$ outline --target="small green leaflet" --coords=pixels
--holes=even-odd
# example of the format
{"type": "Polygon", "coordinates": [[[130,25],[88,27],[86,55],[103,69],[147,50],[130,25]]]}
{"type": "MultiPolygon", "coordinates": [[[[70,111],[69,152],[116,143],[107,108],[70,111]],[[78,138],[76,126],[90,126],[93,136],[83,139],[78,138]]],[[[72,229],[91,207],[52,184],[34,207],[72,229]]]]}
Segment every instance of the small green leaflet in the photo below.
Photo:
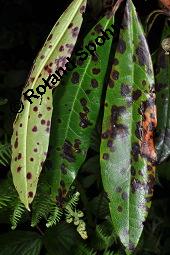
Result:
{"type": "MultiPolygon", "coordinates": [[[[23,94],[21,99],[24,105],[24,111],[18,114],[14,123],[14,128],[11,142],[12,146],[12,157],[11,168],[14,184],[21,200],[23,202],[27,209],[29,209],[29,203],[31,203],[35,195],[39,175],[41,171],[43,163],[46,158],[48,148],[52,111],[52,90],[47,88],[43,98],[32,98],[33,103],[31,105],[28,100],[24,100],[23,94]]],[[[66,66],[66,57],[70,57],[73,49],[76,42],[82,21],[82,14],[85,10],[86,0],[74,0],[68,8],[59,19],[53,28],[42,49],[39,53],[32,68],[29,78],[23,93],[29,89],[33,89],[36,94],[36,88],[43,83],[41,79],[47,79],[48,75],[55,72],[60,67],[66,66]]]]}
{"type": "MultiPolygon", "coordinates": [[[[106,39],[103,46],[96,46],[96,53],[93,58],[90,54],[87,59],[82,62],[79,57],[77,60],[77,66],[64,82],[63,86],[56,88],[54,96],[54,108],[52,122],[51,137],[49,151],[50,155],[49,159],[51,172],[52,172],[52,196],[56,197],[56,192],[60,191],[58,195],[65,196],[70,186],[73,182],[81,165],[84,161],[90,144],[91,134],[95,126],[99,111],[102,91],[109,58],[113,35],[108,32],[110,39],[106,39]]],[[[112,14],[111,18],[103,17],[91,31],[87,35],[84,40],[84,46],[88,44],[90,41],[94,41],[99,35],[100,29],[110,29],[113,34],[114,29],[110,26],[114,24],[114,18],[112,14]]]]}
{"type": "MultiPolygon", "coordinates": [[[[158,52],[155,65],[155,77],[156,83],[155,87],[156,91],[156,100],[158,119],[157,133],[156,142],[156,146],[158,158],[158,162],[160,163],[166,159],[167,159],[170,154],[170,55],[166,55],[164,50],[161,48],[158,52]]],[[[166,38],[170,37],[170,28],[168,24],[166,22],[162,38],[163,41],[166,38]]]]}
{"type": "Polygon", "coordinates": [[[155,169],[152,165],[156,158],[155,150],[153,142],[153,131],[156,125],[156,117],[154,87],[154,78],[151,58],[143,31],[138,19],[135,8],[131,0],[127,0],[123,20],[120,31],[120,35],[114,59],[107,90],[105,103],[104,116],[102,127],[102,136],[100,153],[101,171],[104,188],[108,195],[111,216],[115,230],[121,241],[130,253],[134,250],[137,245],[143,229],[143,222],[144,222],[151,203],[155,173],[155,169]]]}

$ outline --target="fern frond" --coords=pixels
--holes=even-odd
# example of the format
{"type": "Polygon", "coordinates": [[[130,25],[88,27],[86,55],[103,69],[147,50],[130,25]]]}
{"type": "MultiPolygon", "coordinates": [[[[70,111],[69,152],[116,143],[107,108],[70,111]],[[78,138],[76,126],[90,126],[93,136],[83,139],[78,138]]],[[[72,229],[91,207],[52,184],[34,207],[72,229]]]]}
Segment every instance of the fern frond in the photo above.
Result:
{"type": "Polygon", "coordinates": [[[11,145],[7,142],[3,143],[5,144],[0,143],[0,164],[4,165],[4,166],[8,165],[11,157],[11,145]]]}
{"type": "Polygon", "coordinates": [[[39,223],[42,218],[43,218],[47,220],[48,216],[50,212],[54,202],[47,196],[42,194],[37,194],[35,197],[32,208],[32,213],[31,226],[34,227],[39,223]]]}
{"type": "Polygon", "coordinates": [[[5,195],[0,195],[0,209],[7,206],[10,200],[11,200],[10,196],[3,194],[5,195]]]}
{"type": "Polygon", "coordinates": [[[104,251],[103,255],[117,255],[115,253],[107,250],[108,251],[104,251]]]}
{"type": "Polygon", "coordinates": [[[96,251],[95,253],[94,250],[89,248],[87,245],[80,243],[77,247],[76,245],[75,254],[76,255],[96,255],[96,251]]]}
{"type": "Polygon", "coordinates": [[[11,223],[12,225],[11,229],[13,230],[17,227],[18,223],[20,220],[25,210],[26,210],[24,205],[20,200],[18,197],[17,201],[12,202],[14,203],[14,209],[12,214],[10,218],[11,223]]]}
{"type": "Polygon", "coordinates": [[[62,212],[60,208],[54,204],[54,205],[50,212],[50,215],[47,221],[46,226],[48,227],[52,227],[50,226],[56,225],[56,223],[60,221],[62,214],[62,212]]]}
{"type": "Polygon", "coordinates": [[[76,193],[69,197],[67,202],[65,204],[65,208],[67,208],[67,207],[72,209],[73,210],[76,206],[77,205],[79,200],[80,194],[81,193],[77,192],[76,193]]]}
{"type": "Polygon", "coordinates": [[[113,227],[110,221],[108,220],[107,220],[103,222],[103,223],[96,226],[96,230],[94,236],[92,238],[93,247],[96,249],[101,250],[109,248],[113,243],[115,240],[115,234],[113,230],[113,227]]]}

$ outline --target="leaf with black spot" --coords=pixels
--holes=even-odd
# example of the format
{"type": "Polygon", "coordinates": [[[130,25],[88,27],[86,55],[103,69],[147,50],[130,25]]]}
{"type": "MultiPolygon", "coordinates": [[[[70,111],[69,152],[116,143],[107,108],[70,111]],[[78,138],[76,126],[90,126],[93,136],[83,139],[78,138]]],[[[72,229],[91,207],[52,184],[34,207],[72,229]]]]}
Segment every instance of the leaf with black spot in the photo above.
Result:
{"type": "MultiPolygon", "coordinates": [[[[74,0],[68,8],[62,15],[57,22],[50,33],[43,47],[39,53],[35,61],[28,80],[22,94],[21,100],[23,101],[24,110],[16,116],[11,143],[12,143],[12,157],[11,168],[14,184],[21,200],[23,202],[27,209],[29,209],[29,203],[31,203],[35,195],[38,179],[44,162],[46,158],[48,148],[52,111],[52,89],[48,87],[38,90],[38,86],[43,84],[42,78],[47,79],[48,75],[55,72],[59,67],[63,67],[67,61],[66,58],[71,56],[72,51],[77,40],[78,35],[83,18],[82,19],[82,14],[85,10],[86,0],[74,0]],[[34,93],[39,98],[31,98],[32,104],[24,98],[24,93],[29,89],[33,89],[34,93]],[[37,90],[45,93],[42,97],[36,92],[37,90]]],[[[53,80],[50,80],[50,86],[53,86],[53,80]]],[[[55,86],[56,86],[60,83],[58,82],[55,86]]]]}
{"type": "Polygon", "coordinates": [[[115,230],[121,241],[128,251],[132,252],[137,245],[143,229],[143,222],[144,222],[151,203],[150,200],[152,196],[155,172],[153,164],[156,158],[155,149],[153,141],[153,133],[156,126],[156,117],[154,87],[154,78],[151,58],[143,31],[138,19],[135,8],[131,0],[127,0],[122,24],[120,32],[120,36],[114,59],[107,90],[105,102],[104,116],[103,121],[100,153],[101,171],[104,188],[108,195],[110,201],[109,205],[112,219],[115,230]]]}
{"type": "Polygon", "coordinates": [[[52,193],[55,198],[62,180],[61,190],[60,188],[60,196],[65,196],[68,191],[70,186],[74,181],[79,169],[86,157],[87,151],[90,145],[91,134],[95,127],[100,107],[101,96],[103,88],[109,57],[114,31],[112,26],[114,23],[114,18],[113,16],[108,19],[107,17],[103,17],[98,23],[87,35],[84,40],[83,50],[88,45],[89,41],[93,41],[100,35],[96,27],[100,26],[103,30],[110,29],[111,33],[108,31],[108,37],[103,46],[96,46],[96,52],[93,57],[89,53],[86,60],[80,61],[81,56],[76,59],[77,66],[73,71],[68,74],[67,78],[62,86],[57,88],[56,89],[54,97],[54,109],[52,121],[52,130],[50,144],[49,156],[52,166],[50,169],[52,176],[52,193]]]}

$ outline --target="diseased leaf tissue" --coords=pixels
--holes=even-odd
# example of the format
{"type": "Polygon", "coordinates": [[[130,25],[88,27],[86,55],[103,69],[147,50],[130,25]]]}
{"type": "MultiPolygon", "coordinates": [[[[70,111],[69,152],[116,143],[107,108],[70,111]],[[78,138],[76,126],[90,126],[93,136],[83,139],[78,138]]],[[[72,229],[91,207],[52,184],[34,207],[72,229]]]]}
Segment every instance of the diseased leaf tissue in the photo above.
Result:
{"type": "Polygon", "coordinates": [[[124,245],[130,250],[134,250],[139,240],[143,227],[143,223],[146,217],[152,195],[155,176],[155,168],[153,165],[156,159],[156,155],[153,140],[153,132],[156,126],[156,117],[153,68],[150,55],[146,41],[134,7],[132,2],[129,0],[126,4],[123,20],[115,56],[113,58],[113,64],[111,72],[106,96],[102,132],[101,150],[100,151],[102,178],[105,189],[108,194],[110,202],[110,211],[115,229],[124,245]]]}
{"type": "Polygon", "coordinates": [[[92,133],[98,124],[97,120],[100,112],[104,110],[101,132],[100,157],[101,174],[103,185],[109,200],[110,213],[114,228],[121,241],[130,253],[134,251],[137,245],[143,229],[143,224],[146,218],[151,202],[155,177],[155,169],[156,155],[154,141],[154,133],[157,123],[154,84],[154,76],[151,58],[146,39],[134,6],[131,0],[125,1],[123,18],[121,22],[118,42],[114,40],[114,15],[123,0],[118,0],[114,8],[110,11],[110,15],[104,16],[84,38],[83,49],[76,54],[78,58],[69,73],[66,74],[67,63],[70,58],[78,36],[83,19],[82,15],[86,7],[86,0],[74,0],[58,21],[47,39],[35,62],[22,96],[24,107],[23,112],[17,115],[14,125],[12,140],[12,155],[11,170],[15,187],[18,192],[20,199],[27,209],[34,198],[40,173],[47,156],[47,161],[50,173],[48,182],[51,186],[51,196],[54,202],[61,204],[75,179],[80,168],[86,158],[90,144],[92,133]],[[59,84],[60,80],[55,78],[56,69],[59,75],[67,74],[60,87],[55,88],[53,95],[50,86],[54,88],[59,84]],[[116,44],[116,52],[110,50],[116,44]],[[104,107],[101,102],[104,95],[104,107]],[[109,70],[111,75],[106,80],[109,70]],[[46,83],[41,86],[42,80],[46,83]],[[40,95],[35,95],[35,90],[40,95]],[[111,62],[112,66],[107,65],[111,62]],[[85,47],[87,51],[83,51],[85,47]]]}

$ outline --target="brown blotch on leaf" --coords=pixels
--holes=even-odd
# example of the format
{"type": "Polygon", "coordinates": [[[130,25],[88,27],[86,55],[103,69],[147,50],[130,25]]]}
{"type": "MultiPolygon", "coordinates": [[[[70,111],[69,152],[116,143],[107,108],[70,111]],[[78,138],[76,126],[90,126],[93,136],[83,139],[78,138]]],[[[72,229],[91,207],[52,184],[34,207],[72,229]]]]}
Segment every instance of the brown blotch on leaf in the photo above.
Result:
{"type": "Polygon", "coordinates": [[[36,105],[33,109],[33,111],[37,112],[38,111],[38,107],[36,105]]]}
{"type": "Polygon", "coordinates": [[[30,160],[32,163],[34,160],[34,158],[31,157],[30,160]]]}
{"type": "Polygon", "coordinates": [[[125,202],[128,198],[128,194],[125,192],[123,192],[121,196],[124,201],[125,199],[125,202]]]}
{"type": "Polygon", "coordinates": [[[138,143],[133,143],[132,148],[132,154],[135,161],[137,161],[140,154],[140,147],[138,143]]]}
{"type": "Polygon", "coordinates": [[[80,117],[80,127],[85,128],[86,128],[90,125],[92,125],[92,124],[89,120],[87,114],[87,112],[81,112],[79,113],[80,117]]]}
{"type": "Polygon", "coordinates": [[[84,98],[82,98],[81,97],[80,102],[82,106],[86,106],[87,102],[88,101],[84,98]]]}
{"type": "Polygon", "coordinates": [[[80,149],[81,141],[79,139],[75,139],[74,147],[76,151],[76,152],[80,152],[81,150],[80,149]]]}
{"type": "Polygon", "coordinates": [[[91,85],[93,88],[97,88],[98,86],[98,81],[96,79],[92,79],[91,81],[91,85]]]}
{"type": "Polygon", "coordinates": [[[20,153],[18,153],[18,159],[19,161],[22,157],[22,154],[20,153]]]}
{"type": "Polygon", "coordinates": [[[92,71],[92,73],[96,75],[100,73],[100,69],[98,68],[93,68],[92,71]]]}
{"type": "Polygon", "coordinates": [[[15,150],[18,146],[18,138],[16,138],[14,145],[15,150]]]}
{"type": "Polygon", "coordinates": [[[65,164],[62,163],[60,168],[62,173],[65,175],[66,173],[67,175],[67,169],[65,165],[65,164]]]}
{"type": "Polygon", "coordinates": [[[32,129],[33,132],[37,132],[37,126],[34,126],[32,129]]]}
{"type": "Polygon", "coordinates": [[[20,167],[17,167],[17,172],[20,172],[22,168],[23,167],[18,166],[20,167]]]}
{"type": "Polygon", "coordinates": [[[46,124],[48,126],[50,126],[51,122],[49,119],[46,124]]]}
{"type": "Polygon", "coordinates": [[[129,85],[125,84],[121,84],[121,95],[125,97],[128,95],[129,95],[129,94],[131,91],[131,89],[129,85]]]}
{"type": "Polygon", "coordinates": [[[31,192],[28,192],[28,197],[32,198],[33,196],[33,192],[29,191],[31,192]]]}
{"type": "Polygon", "coordinates": [[[115,87],[114,86],[114,81],[110,79],[109,78],[108,86],[111,88],[115,87]]]}
{"type": "Polygon", "coordinates": [[[73,25],[73,23],[70,23],[68,27],[69,30],[73,25]]]}
{"type": "Polygon", "coordinates": [[[115,66],[119,64],[119,60],[116,58],[114,58],[112,62],[112,65],[116,65],[115,66]]]}
{"type": "Polygon", "coordinates": [[[126,51],[126,44],[124,40],[123,39],[119,39],[118,46],[117,47],[117,51],[122,54],[126,51]]]}
{"type": "Polygon", "coordinates": [[[103,159],[106,160],[110,159],[109,158],[109,154],[108,153],[104,153],[103,155],[103,159]]]}
{"type": "Polygon", "coordinates": [[[60,52],[64,51],[64,46],[62,44],[59,49],[60,52]]]}
{"type": "Polygon", "coordinates": [[[101,138],[103,139],[107,139],[109,136],[109,132],[107,131],[103,133],[102,132],[101,138]]]}
{"type": "Polygon", "coordinates": [[[74,27],[71,31],[73,37],[77,37],[79,32],[79,27],[74,27]]]}
{"type": "Polygon", "coordinates": [[[53,34],[50,34],[48,38],[47,37],[47,41],[50,41],[52,38],[53,34]]]}
{"type": "Polygon", "coordinates": [[[141,90],[137,89],[138,90],[133,91],[132,96],[133,101],[135,101],[139,99],[142,94],[141,90]]]}
{"type": "Polygon", "coordinates": [[[118,212],[122,212],[123,210],[122,206],[118,206],[117,208],[118,212]]]}
{"type": "Polygon", "coordinates": [[[71,143],[71,142],[68,141],[66,139],[62,148],[62,157],[66,159],[67,161],[73,163],[71,162],[75,162],[74,148],[73,147],[71,143]]]}
{"type": "Polygon", "coordinates": [[[118,80],[119,78],[119,72],[115,70],[114,69],[111,73],[111,78],[114,80],[118,80]]]}
{"type": "Polygon", "coordinates": [[[46,122],[43,118],[41,121],[42,126],[43,124],[44,126],[46,122]]]}
{"type": "Polygon", "coordinates": [[[99,59],[96,53],[94,53],[96,54],[92,56],[92,61],[97,62],[98,62],[98,58],[99,59]]]}
{"type": "Polygon", "coordinates": [[[27,178],[28,180],[32,178],[32,175],[29,171],[27,174],[27,178]]]}
{"type": "Polygon", "coordinates": [[[80,76],[78,72],[73,72],[71,79],[71,81],[74,85],[75,84],[79,83],[80,76]]]}
{"type": "Polygon", "coordinates": [[[51,109],[51,107],[47,107],[47,111],[50,111],[51,109]]]}

